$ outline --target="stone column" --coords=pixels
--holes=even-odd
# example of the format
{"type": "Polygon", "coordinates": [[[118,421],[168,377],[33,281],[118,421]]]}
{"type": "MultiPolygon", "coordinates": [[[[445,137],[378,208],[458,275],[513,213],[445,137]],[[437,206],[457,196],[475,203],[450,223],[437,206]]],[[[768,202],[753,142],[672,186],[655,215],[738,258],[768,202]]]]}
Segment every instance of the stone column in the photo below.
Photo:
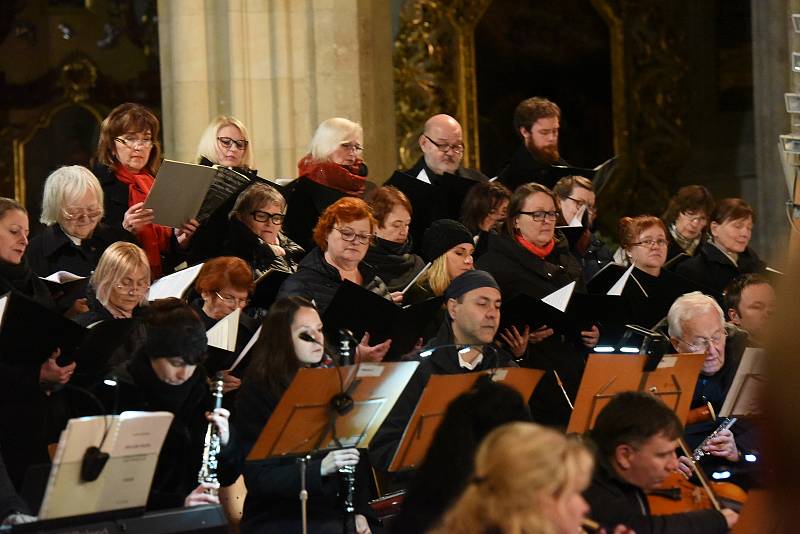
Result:
{"type": "MultiPolygon", "coordinates": [[[[753,246],[771,264],[781,263],[786,253],[789,227],[784,204],[790,197],[781,163],[781,154],[778,147],[779,135],[790,132],[790,119],[784,104],[784,93],[795,91],[791,83],[790,44],[794,38],[796,51],[800,51],[797,40],[790,34],[791,22],[789,0],[751,0],[752,24],[756,177],[755,183],[742,181],[742,196],[752,204],[757,214],[757,222],[754,229],[753,246]]],[[[797,0],[791,0],[795,4],[800,4],[797,0]]]]}
{"type": "Polygon", "coordinates": [[[394,104],[391,54],[392,46],[390,5],[381,0],[158,0],[165,155],[169,157],[192,162],[200,134],[213,117],[221,113],[234,115],[248,126],[259,175],[268,178],[290,178],[296,176],[296,162],[306,153],[309,140],[319,122],[333,116],[341,116],[363,123],[365,134],[365,158],[370,168],[370,179],[382,183],[395,167],[394,132],[394,104]]]}

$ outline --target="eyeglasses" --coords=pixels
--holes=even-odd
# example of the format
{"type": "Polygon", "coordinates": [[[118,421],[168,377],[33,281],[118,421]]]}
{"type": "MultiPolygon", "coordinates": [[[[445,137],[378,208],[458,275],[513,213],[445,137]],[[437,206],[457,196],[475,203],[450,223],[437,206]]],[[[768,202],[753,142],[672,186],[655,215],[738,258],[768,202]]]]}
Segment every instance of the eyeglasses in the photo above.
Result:
{"type": "Polygon", "coordinates": [[[116,137],[115,140],[120,143],[124,146],[131,149],[146,148],[150,148],[153,144],[153,139],[142,139],[130,137],[116,137]]]}
{"type": "Polygon", "coordinates": [[[229,306],[232,306],[242,308],[246,307],[249,303],[249,298],[239,298],[231,296],[224,296],[215,290],[216,297],[220,299],[224,303],[229,306]]]}
{"type": "Polygon", "coordinates": [[[722,332],[711,337],[699,337],[690,342],[681,338],[676,338],[680,341],[687,345],[688,348],[693,352],[704,352],[710,349],[712,343],[715,347],[719,347],[722,342],[727,338],[727,334],[724,330],[722,332]]]}
{"type": "Polygon", "coordinates": [[[342,229],[337,227],[333,227],[340,233],[343,240],[348,242],[352,242],[356,240],[361,244],[369,244],[373,241],[374,234],[357,234],[354,230],[347,228],[342,229]]]}
{"type": "Polygon", "coordinates": [[[86,218],[85,219],[93,220],[97,218],[103,214],[102,210],[98,208],[87,210],[83,209],[63,208],[62,213],[64,219],[69,221],[86,218]]]}
{"type": "Polygon", "coordinates": [[[651,239],[646,239],[639,242],[632,243],[631,245],[636,246],[642,246],[648,248],[659,248],[668,246],[668,240],[659,238],[655,240],[651,239]]]}
{"type": "Polygon", "coordinates": [[[273,224],[278,225],[282,224],[285,218],[285,214],[281,213],[272,213],[256,210],[251,213],[253,219],[258,222],[264,222],[271,221],[273,224]]]}
{"type": "Polygon", "coordinates": [[[226,149],[230,149],[234,144],[238,150],[244,150],[249,146],[249,141],[243,139],[239,140],[236,140],[229,137],[217,137],[218,142],[226,149]]]}
{"type": "Polygon", "coordinates": [[[451,151],[458,155],[463,154],[465,148],[462,143],[454,144],[442,143],[438,143],[431,138],[427,135],[423,134],[425,138],[433,144],[440,152],[445,153],[451,151]]]}
{"type": "Polygon", "coordinates": [[[527,215],[531,216],[534,222],[543,222],[547,220],[555,221],[557,219],[558,213],[557,211],[535,211],[531,212],[521,211],[517,215],[527,215]]]}
{"type": "Polygon", "coordinates": [[[579,208],[584,207],[589,213],[594,214],[597,212],[596,208],[593,204],[591,205],[584,201],[573,197],[567,196],[566,198],[570,199],[577,204],[579,208]]]}
{"type": "Polygon", "coordinates": [[[339,147],[345,150],[345,151],[350,152],[359,153],[364,151],[364,147],[359,144],[353,143],[341,143],[339,147]]]}
{"type": "Polygon", "coordinates": [[[141,292],[146,292],[150,287],[150,282],[149,281],[145,282],[136,282],[135,284],[131,282],[125,282],[115,285],[114,287],[121,292],[126,293],[130,295],[141,292]]]}
{"type": "Polygon", "coordinates": [[[692,223],[698,222],[702,224],[707,224],[708,220],[707,216],[703,215],[696,215],[689,212],[682,212],[680,213],[692,223]]]}

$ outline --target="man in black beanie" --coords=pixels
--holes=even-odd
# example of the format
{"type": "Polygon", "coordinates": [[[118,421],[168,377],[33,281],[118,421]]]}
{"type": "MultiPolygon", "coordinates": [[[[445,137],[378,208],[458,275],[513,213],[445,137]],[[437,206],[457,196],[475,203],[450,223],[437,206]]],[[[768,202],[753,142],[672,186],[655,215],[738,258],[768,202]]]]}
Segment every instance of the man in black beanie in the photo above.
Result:
{"type": "Polygon", "coordinates": [[[517,366],[512,357],[492,344],[500,323],[501,296],[498,284],[488,272],[476,270],[470,270],[454,279],[445,292],[447,316],[436,337],[431,340],[425,348],[414,357],[420,364],[387,418],[372,441],[370,448],[370,458],[374,467],[386,471],[389,466],[416,405],[431,375],[436,374],[458,374],[495,368],[517,366]]]}

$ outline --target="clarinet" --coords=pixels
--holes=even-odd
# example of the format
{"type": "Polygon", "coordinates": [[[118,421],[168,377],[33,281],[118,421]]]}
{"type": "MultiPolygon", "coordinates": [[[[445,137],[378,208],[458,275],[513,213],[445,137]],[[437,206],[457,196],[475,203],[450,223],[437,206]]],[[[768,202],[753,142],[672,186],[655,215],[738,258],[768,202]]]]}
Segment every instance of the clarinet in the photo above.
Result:
{"type": "MultiPolygon", "coordinates": [[[[355,508],[354,504],[355,498],[355,476],[356,466],[344,466],[337,471],[342,475],[344,490],[344,498],[343,505],[344,509],[343,524],[343,532],[346,534],[355,534],[355,508]]],[[[341,366],[353,365],[353,356],[351,346],[351,339],[352,335],[349,331],[345,330],[341,332],[340,348],[341,366]]]]}
{"type": "Polygon", "coordinates": [[[692,453],[692,458],[694,462],[698,462],[703,457],[709,454],[709,453],[703,450],[710,440],[714,438],[718,433],[724,430],[728,430],[734,425],[738,418],[734,417],[724,419],[720,425],[706,438],[700,444],[692,453]]]}
{"type": "MultiPolygon", "coordinates": [[[[209,423],[205,437],[202,464],[198,474],[198,482],[219,485],[217,470],[218,468],[218,457],[221,447],[220,438],[217,429],[213,423],[209,423]]],[[[214,410],[221,408],[223,395],[223,382],[221,373],[217,373],[212,384],[212,394],[214,398],[214,410]]],[[[208,493],[216,495],[218,490],[216,488],[207,490],[208,493]]]]}

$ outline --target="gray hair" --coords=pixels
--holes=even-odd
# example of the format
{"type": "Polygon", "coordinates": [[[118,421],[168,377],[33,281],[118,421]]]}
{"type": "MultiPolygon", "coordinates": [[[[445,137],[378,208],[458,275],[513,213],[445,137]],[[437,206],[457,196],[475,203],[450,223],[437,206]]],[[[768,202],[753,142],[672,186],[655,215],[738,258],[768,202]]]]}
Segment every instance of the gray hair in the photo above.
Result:
{"type": "Polygon", "coordinates": [[[44,185],[40,222],[49,226],[61,221],[63,217],[63,210],[68,203],[79,201],[89,190],[94,194],[101,212],[103,212],[104,200],[103,190],[98,180],[90,170],[82,166],[74,165],[61,167],[49,175],[44,185]]]}
{"type": "Polygon", "coordinates": [[[309,151],[313,160],[318,161],[323,161],[329,159],[330,155],[338,148],[341,143],[347,141],[349,137],[353,136],[357,139],[359,143],[363,143],[363,127],[358,123],[345,118],[334,117],[324,121],[319,125],[310,142],[309,151]]]}
{"type": "Polygon", "coordinates": [[[235,117],[224,115],[219,115],[208,125],[201,136],[197,149],[195,158],[199,163],[203,156],[215,164],[219,163],[217,138],[220,130],[224,127],[230,125],[239,129],[244,139],[248,141],[248,146],[245,148],[242,166],[248,169],[253,169],[254,165],[253,148],[248,131],[243,123],[235,117]]]}
{"type": "Polygon", "coordinates": [[[677,299],[675,301],[670,308],[667,316],[668,324],[668,332],[671,337],[681,338],[683,335],[682,323],[690,320],[699,314],[711,311],[715,312],[719,315],[721,326],[725,324],[724,314],[721,308],[715,299],[698,291],[694,291],[683,295],[677,299]]]}

